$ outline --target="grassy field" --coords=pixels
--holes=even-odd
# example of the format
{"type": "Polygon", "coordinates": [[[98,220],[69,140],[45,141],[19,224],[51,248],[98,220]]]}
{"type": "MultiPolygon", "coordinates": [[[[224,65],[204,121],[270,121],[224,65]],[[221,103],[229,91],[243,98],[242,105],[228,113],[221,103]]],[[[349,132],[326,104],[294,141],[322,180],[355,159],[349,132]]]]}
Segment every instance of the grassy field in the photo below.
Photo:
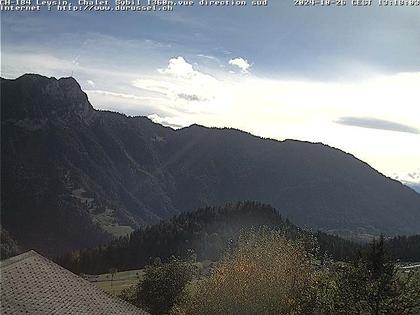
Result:
{"type": "Polygon", "coordinates": [[[77,199],[88,207],[91,216],[94,222],[99,224],[100,227],[114,236],[119,237],[127,235],[134,231],[133,227],[126,225],[119,225],[116,221],[113,209],[108,208],[104,208],[100,211],[98,211],[98,207],[95,203],[95,199],[87,195],[86,191],[82,188],[72,190],[72,196],[77,199]]]}
{"type": "MultiPolygon", "coordinates": [[[[119,296],[123,290],[131,287],[136,285],[142,278],[144,274],[144,269],[137,269],[139,270],[124,271],[115,273],[113,277],[112,277],[111,273],[102,274],[98,275],[85,275],[84,278],[96,285],[105,291],[111,294],[119,296]]],[[[195,263],[199,271],[199,274],[202,275],[208,274],[214,262],[208,261],[204,261],[195,263]]]]}
{"type": "Polygon", "coordinates": [[[133,231],[133,227],[123,225],[119,225],[116,221],[114,215],[114,210],[107,208],[103,212],[95,214],[91,212],[91,216],[94,222],[98,223],[102,228],[113,235],[117,237],[124,236],[129,234],[133,231]]]}
{"type": "Polygon", "coordinates": [[[87,280],[96,285],[105,291],[111,294],[115,295],[119,295],[125,289],[136,285],[143,276],[144,272],[141,268],[140,270],[135,270],[119,272],[115,273],[113,277],[110,273],[103,274],[95,276],[86,276],[87,280]]]}

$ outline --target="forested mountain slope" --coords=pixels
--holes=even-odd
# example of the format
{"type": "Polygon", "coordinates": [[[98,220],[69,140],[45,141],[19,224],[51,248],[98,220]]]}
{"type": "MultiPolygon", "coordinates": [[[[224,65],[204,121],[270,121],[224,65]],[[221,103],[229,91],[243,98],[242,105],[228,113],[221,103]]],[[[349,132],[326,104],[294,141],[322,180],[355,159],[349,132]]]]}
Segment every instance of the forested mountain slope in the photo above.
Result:
{"type": "Polygon", "coordinates": [[[312,234],[297,227],[288,221],[283,219],[276,209],[269,205],[248,201],[235,203],[230,203],[220,207],[208,207],[181,214],[144,229],[140,229],[127,236],[114,241],[107,245],[91,249],[66,254],[59,258],[58,262],[66,268],[78,273],[98,274],[104,273],[113,268],[120,270],[138,269],[154,262],[157,258],[166,263],[172,256],[188,260],[193,254],[198,261],[210,260],[217,261],[229,250],[235,248],[239,236],[243,233],[257,231],[262,227],[278,230],[289,239],[298,239],[304,242],[309,251],[313,251],[319,257],[329,256],[337,260],[351,260],[362,247],[353,242],[320,232],[312,234]]]}
{"type": "Polygon", "coordinates": [[[23,247],[36,249],[47,254],[56,254],[105,242],[113,235],[122,235],[140,227],[180,213],[209,205],[220,205],[230,201],[253,200],[269,203],[299,226],[352,236],[386,234],[412,234],[420,232],[420,195],[398,182],[385,177],[363,162],[351,155],[324,145],[289,140],[281,142],[257,137],[239,130],[207,128],[196,125],[176,130],[156,124],[144,117],[129,117],[116,113],[95,110],[76,81],[71,78],[56,79],[35,75],[25,75],[15,80],[1,80],[1,160],[2,224],[23,247]]]}

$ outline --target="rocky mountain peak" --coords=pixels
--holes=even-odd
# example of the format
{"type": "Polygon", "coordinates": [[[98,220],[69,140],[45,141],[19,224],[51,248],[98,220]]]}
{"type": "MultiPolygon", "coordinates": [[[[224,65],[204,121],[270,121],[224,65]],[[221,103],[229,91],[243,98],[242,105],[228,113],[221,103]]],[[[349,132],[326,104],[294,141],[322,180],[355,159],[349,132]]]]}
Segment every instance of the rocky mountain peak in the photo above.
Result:
{"type": "Polygon", "coordinates": [[[2,114],[9,119],[15,120],[30,119],[45,119],[50,117],[74,115],[80,118],[87,119],[94,111],[93,106],[89,103],[87,95],[82,91],[80,86],[75,79],[71,77],[58,79],[51,77],[50,78],[35,74],[26,74],[14,80],[1,80],[2,99],[14,100],[2,106],[2,114]]]}

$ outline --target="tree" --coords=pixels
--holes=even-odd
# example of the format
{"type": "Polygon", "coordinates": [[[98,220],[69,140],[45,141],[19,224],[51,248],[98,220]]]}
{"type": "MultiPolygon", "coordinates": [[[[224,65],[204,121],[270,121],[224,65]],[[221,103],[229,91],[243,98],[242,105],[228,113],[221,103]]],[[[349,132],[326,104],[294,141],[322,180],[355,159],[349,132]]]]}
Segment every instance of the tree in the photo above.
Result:
{"type": "Polygon", "coordinates": [[[266,228],[261,229],[244,234],[240,237],[237,245],[217,266],[210,277],[190,286],[187,297],[182,305],[177,305],[173,310],[173,314],[192,314],[196,315],[213,314],[301,314],[310,293],[310,287],[316,283],[316,273],[313,256],[306,251],[303,242],[288,240],[281,232],[266,228]]]}
{"type": "Polygon", "coordinates": [[[420,300],[420,283],[410,275],[406,275],[399,271],[385,249],[383,235],[378,241],[374,240],[365,252],[359,254],[351,266],[348,267],[340,278],[340,284],[341,308],[345,314],[367,314],[371,315],[390,314],[419,314],[414,310],[419,306],[420,300]]]}
{"type": "Polygon", "coordinates": [[[146,267],[145,273],[142,281],[138,284],[135,304],[145,309],[153,315],[163,315],[168,314],[173,305],[182,298],[185,286],[192,280],[195,272],[195,266],[190,262],[186,262],[173,258],[169,263],[163,264],[157,259],[153,265],[146,267]]]}
{"type": "Polygon", "coordinates": [[[113,292],[113,283],[114,277],[118,271],[118,269],[116,268],[110,268],[109,273],[111,276],[111,292],[113,292]]]}
{"type": "Polygon", "coordinates": [[[18,255],[21,251],[20,247],[19,246],[15,239],[11,236],[9,232],[4,229],[0,226],[0,260],[4,260],[4,259],[18,255]]]}

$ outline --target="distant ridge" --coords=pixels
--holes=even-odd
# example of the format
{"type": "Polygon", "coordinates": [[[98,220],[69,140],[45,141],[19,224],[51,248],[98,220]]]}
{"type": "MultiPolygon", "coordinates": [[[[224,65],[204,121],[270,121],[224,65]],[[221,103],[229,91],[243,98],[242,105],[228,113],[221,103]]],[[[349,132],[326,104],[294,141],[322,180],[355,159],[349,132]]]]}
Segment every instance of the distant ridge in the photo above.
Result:
{"type": "Polygon", "coordinates": [[[74,78],[55,79],[29,74],[14,80],[1,79],[2,177],[2,224],[23,248],[36,248],[43,253],[53,255],[106,242],[113,236],[124,235],[137,228],[183,212],[210,205],[216,205],[243,200],[254,200],[270,204],[299,226],[309,229],[317,229],[350,237],[368,237],[382,233],[389,235],[420,233],[420,195],[398,182],[384,176],[352,155],[324,145],[291,140],[281,141],[260,138],[238,130],[210,128],[195,125],[178,130],[161,126],[144,117],[128,117],[122,114],[95,110],[74,78]]]}

